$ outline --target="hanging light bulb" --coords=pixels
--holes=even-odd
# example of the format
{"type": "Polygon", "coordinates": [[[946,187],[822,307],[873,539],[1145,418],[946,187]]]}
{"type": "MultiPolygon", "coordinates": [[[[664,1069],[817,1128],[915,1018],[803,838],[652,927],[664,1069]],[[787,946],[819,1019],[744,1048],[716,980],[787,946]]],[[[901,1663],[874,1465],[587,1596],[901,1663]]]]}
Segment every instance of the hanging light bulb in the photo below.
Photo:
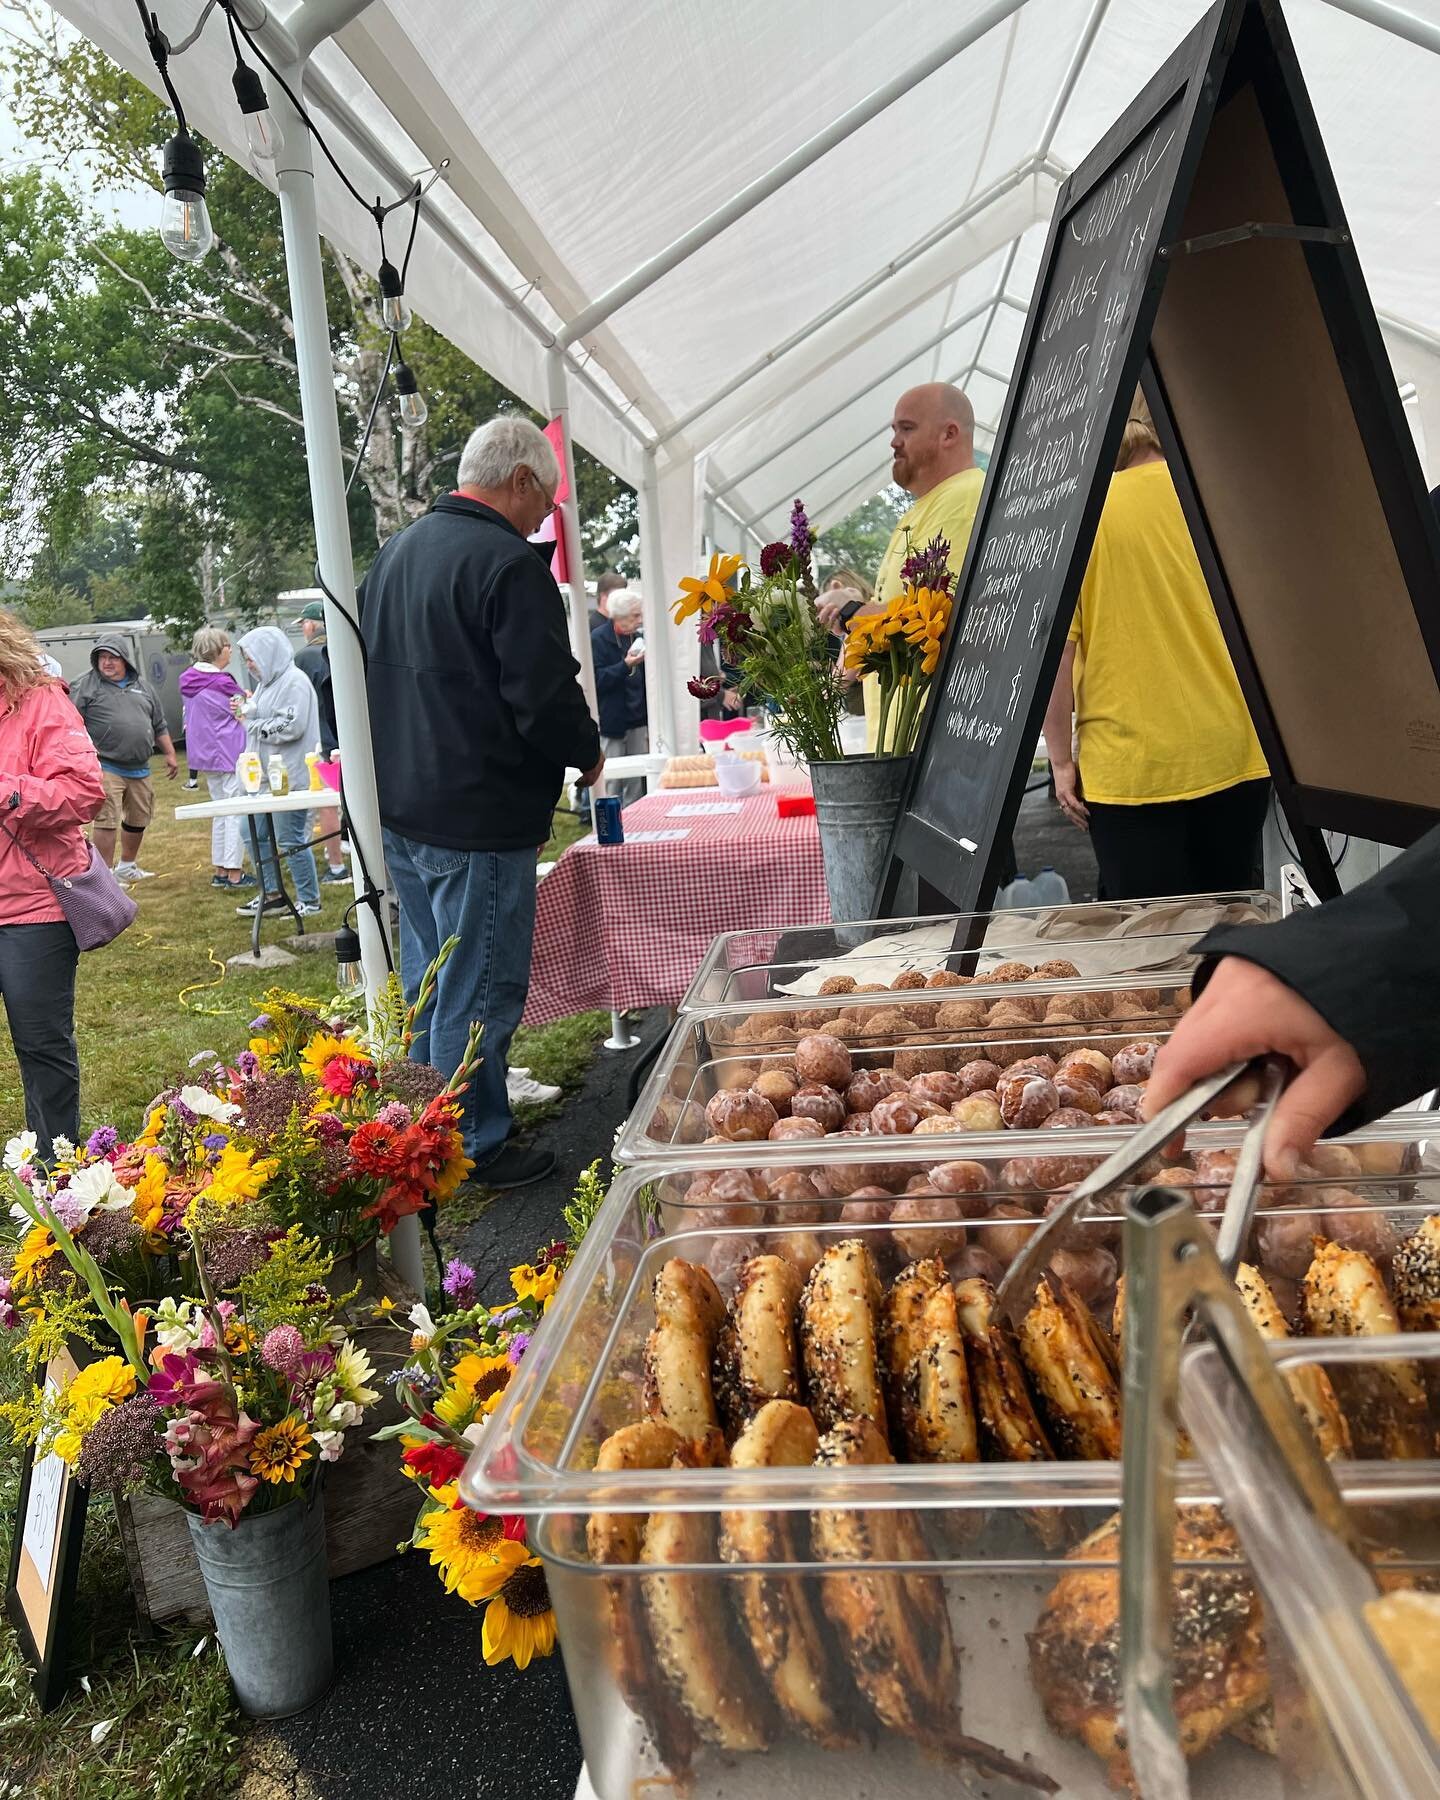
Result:
{"type": "Polygon", "coordinates": [[[402,333],[408,330],[412,322],[412,312],[405,299],[401,276],[389,259],[384,259],[377,274],[382,301],[381,305],[382,319],[386,329],[393,333],[402,333]]]}
{"type": "Polygon", "coordinates": [[[238,61],[232,80],[238,105],[244,118],[247,141],[253,157],[272,162],[281,146],[282,138],[279,127],[268,105],[268,98],[258,73],[242,61],[238,61]]]}
{"type": "Polygon", "coordinates": [[[397,362],[394,373],[398,402],[399,420],[402,430],[415,431],[424,426],[428,417],[428,408],[423,396],[419,391],[415,375],[408,365],[402,360],[397,362]]]}
{"type": "Polygon", "coordinates": [[[335,946],[337,969],[337,987],[342,992],[349,992],[359,988],[363,981],[360,938],[348,921],[344,921],[336,931],[335,946]]]}
{"type": "Polygon", "coordinates": [[[162,176],[165,193],[161,218],[160,236],[172,255],[183,262],[196,262],[205,256],[215,239],[204,197],[206,187],[202,152],[187,132],[183,130],[167,142],[163,151],[162,176]]]}

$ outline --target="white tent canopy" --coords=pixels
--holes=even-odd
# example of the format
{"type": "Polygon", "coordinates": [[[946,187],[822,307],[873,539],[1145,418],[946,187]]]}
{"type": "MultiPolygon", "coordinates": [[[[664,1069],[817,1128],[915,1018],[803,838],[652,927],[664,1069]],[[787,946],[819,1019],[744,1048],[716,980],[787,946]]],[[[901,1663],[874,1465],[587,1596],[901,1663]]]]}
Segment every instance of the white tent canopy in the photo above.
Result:
{"type": "MultiPolygon", "coordinates": [[[[569,0],[563,7],[455,5],[455,0],[373,0],[313,57],[305,99],[360,189],[392,196],[420,169],[450,157],[449,179],[426,198],[408,285],[412,302],[437,328],[530,403],[546,408],[546,346],[578,319],[583,327],[566,354],[574,437],[632,483],[655,471],[658,506],[647,509],[646,601],[655,616],[707,536],[735,548],[782,534],[797,493],[823,526],[880,490],[888,478],[887,424],[894,395],[920,379],[955,379],[972,394],[984,446],[998,421],[1056,189],[1206,9],[1202,0],[907,0],[877,9],[866,0],[638,0],[569,0]],[[832,146],[612,310],[615,288],[828,130],[832,146]],[[846,134],[833,128],[888,82],[900,95],[846,134]]],[[[1286,13],[1430,481],[1440,480],[1440,163],[1433,140],[1440,92],[1440,1],[1290,0],[1286,13]]],[[[244,160],[228,39],[219,11],[170,70],[197,128],[244,160]]],[[[60,11],[136,75],[157,85],[134,8],[117,0],[54,0],[60,11]]],[[[322,164],[316,177],[324,232],[371,268],[378,261],[372,221],[322,164]]],[[[203,0],[152,0],[163,30],[178,43],[200,18],[203,0]]],[[[690,673],[695,648],[688,632],[673,637],[676,673],[690,673]]],[[[354,12],[359,0],[324,0],[331,13],[354,12]]]]}

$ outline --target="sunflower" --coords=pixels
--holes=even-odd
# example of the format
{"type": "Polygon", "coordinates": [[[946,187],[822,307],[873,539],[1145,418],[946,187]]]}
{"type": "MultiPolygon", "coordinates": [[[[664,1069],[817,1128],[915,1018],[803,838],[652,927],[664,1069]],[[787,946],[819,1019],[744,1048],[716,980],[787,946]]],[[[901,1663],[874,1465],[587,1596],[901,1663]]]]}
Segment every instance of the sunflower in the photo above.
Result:
{"type": "Polygon", "coordinates": [[[486,1356],[470,1353],[458,1359],[451,1383],[434,1404],[435,1414],[454,1429],[461,1430],[477,1416],[488,1416],[498,1405],[513,1371],[505,1355],[486,1356]]]}
{"type": "Polygon", "coordinates": [[[17,1290],[37,1284],[42,1265],[58,1251],[59,1244],[46,1226],[37,1224],[30,1227],[16,1253],[12,1273],[13,1286],[17,1290]]]}
{"type": "Polygon", "coordinates": [[[558,1285],[560,1274],[558,1266],[553,1263],[538,1271],[533,1264],[524,1263],[511,1269],[512,1289],[519,1300],[534,1299],[543,1307],[548,1304],[558,1285]]]}
{"type": "Polygon", "coordinates": [[[482,1646],[486,1663],[492,1666],[510,1657],[519,1669],[526,1668],[533,1656],[550,1656],[556,1644],[556,1625],[545,1574],[538,1557],[529,1556],[507,1578],[487,1607],[482,1628],[482,1646]]]}
{"type": "MultiPolygon", "coordinates": [[[[428,1551],[431,1563],[439,1570],[447,1592],[457,1593],[471,1605],[492,1597],[527,1559],[526,1549],[505,1536],[503,1519],[496,1515],[481,1515],[464,1506],[442,1503],[424,1517],[415,1540],[419,1547],[428,1551]]],[[[453,1488],[432,1490],[437,1496],[453,1494],[453,1488]]]]}
{"type": "Polygon", "coordinates": [[[697,613],[704,613],[724,603],[729,596],[730,585],[743,563],[743,558],[738,555],[716,553],[711,556],[708,573],[704,576],[681,578],[679,598],[672,603],[674,621],[678,624],[697,613]]]}
{"type": "Polygon", "coordinates": [[[250,1468],[255,1475],[274,1484],[294,1482],[296,1473],[305,1461],[312,1444],[310,1429],[304,1418],[297,1414],[291,1414],[277,1423],[258,1432],[251,1445],[249,1455],[250,1468]]]}
{"type": "Polygon", "coordinates": [[[325,1068],[333,1059],[342,1058],[352,1062],[369,1062],[369,1058],[363,1046],[351,1036],[338,1037],[324,1031],[316,1033],[310,1038],[300,1056],[300,1068],[317,1086],[322,1084],[325,1068]]]}

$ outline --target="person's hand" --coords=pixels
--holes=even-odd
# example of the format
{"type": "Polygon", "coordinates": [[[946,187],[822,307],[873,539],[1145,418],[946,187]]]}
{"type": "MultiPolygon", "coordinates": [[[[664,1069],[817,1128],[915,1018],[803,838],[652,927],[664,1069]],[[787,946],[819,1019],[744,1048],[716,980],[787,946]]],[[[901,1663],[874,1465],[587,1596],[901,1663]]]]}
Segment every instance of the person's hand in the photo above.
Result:
{"type": "Polygon", "coordinates": [[[738,714],[742,709],[743,703],[743,696],[738,688],[725,688],[722,692],[722,706],[725,711],[738,714]]]}
{"type": "Polygon", "coordinates": [[[240,719],[244,713],[245,699],[243,695],[237,693],[229,697],[229,707],[233,717],[240,719]]]}
{"type": "Polygon", "coordinates": [[[582,773],[580,777],[580,785],[584,787],[592,787],[600,777],[605,766],[605,757],[603,753],[592,768],[582,773]]]}
{"type": "Polygon", "coordinates": [[[1089,831],[1089,813],[1081,797],[1078,769],[1073,761],[1061,764],[1052,763],[1052,773],[1057,801],[1069,821],[1080,829],[1089,831]]]}
{"type": "Polygon", "coordinates": [[[830,590],[818,597],[815,606],[817,620],[832,634],[840,634],[844,628],[840,619],[841,608],[851,599],[856,597],[852,590],[830,590]]]}
{"type": "Polygon", "coordinates": [[[179,772],[178,765],[178,759],[172,751],[165,758],[167,780],[176,780],[179,772]]]}
{"type": "MultiPolygon", "coordinates": [[[[1151,1118],[1200,1079],[1232,1062],[1276,1052],[1288,1058],[1299,1071],[1273,1110],[1265,1142],[1265,1167],[1272,1181],[1293,1180],[1299,1160],[1310,1153],[1318,1136],[1364,1093],[1368,1080],[1356,1051],[1297,993],[1265,969],[1239,958],[1222,959],[1200,997],[1179,1023],[1157,1057],[1142,1103],[1146,1116],[1151,1118]]],[[[1220,1096],[1211,1109],[1221,1113],[1238,1112],[1254,1101],[1253,1083],[1240,1082],[1220,1096]]]]}
{"type": "Polygon", "coordinates": [[[632,667],[644,662],[645,653],[643,646],[637,649],[632,648],[626,655],[624,660],[627,667],[632,667]]]}

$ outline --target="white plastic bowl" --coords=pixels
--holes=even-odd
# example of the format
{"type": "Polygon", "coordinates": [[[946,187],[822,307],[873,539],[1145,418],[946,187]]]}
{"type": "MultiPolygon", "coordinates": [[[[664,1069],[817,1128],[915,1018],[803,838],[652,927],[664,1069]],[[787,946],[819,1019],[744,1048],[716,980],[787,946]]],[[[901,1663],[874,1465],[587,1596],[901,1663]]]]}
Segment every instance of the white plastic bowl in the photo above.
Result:
{"type": "Polygon", "coordinates": [[[759,762],[739,759],[732,760],[716,758],[716,773],[721,793],[729,797],[739,797],[756,792],[761,786],[762,766],[759,762]]]}

